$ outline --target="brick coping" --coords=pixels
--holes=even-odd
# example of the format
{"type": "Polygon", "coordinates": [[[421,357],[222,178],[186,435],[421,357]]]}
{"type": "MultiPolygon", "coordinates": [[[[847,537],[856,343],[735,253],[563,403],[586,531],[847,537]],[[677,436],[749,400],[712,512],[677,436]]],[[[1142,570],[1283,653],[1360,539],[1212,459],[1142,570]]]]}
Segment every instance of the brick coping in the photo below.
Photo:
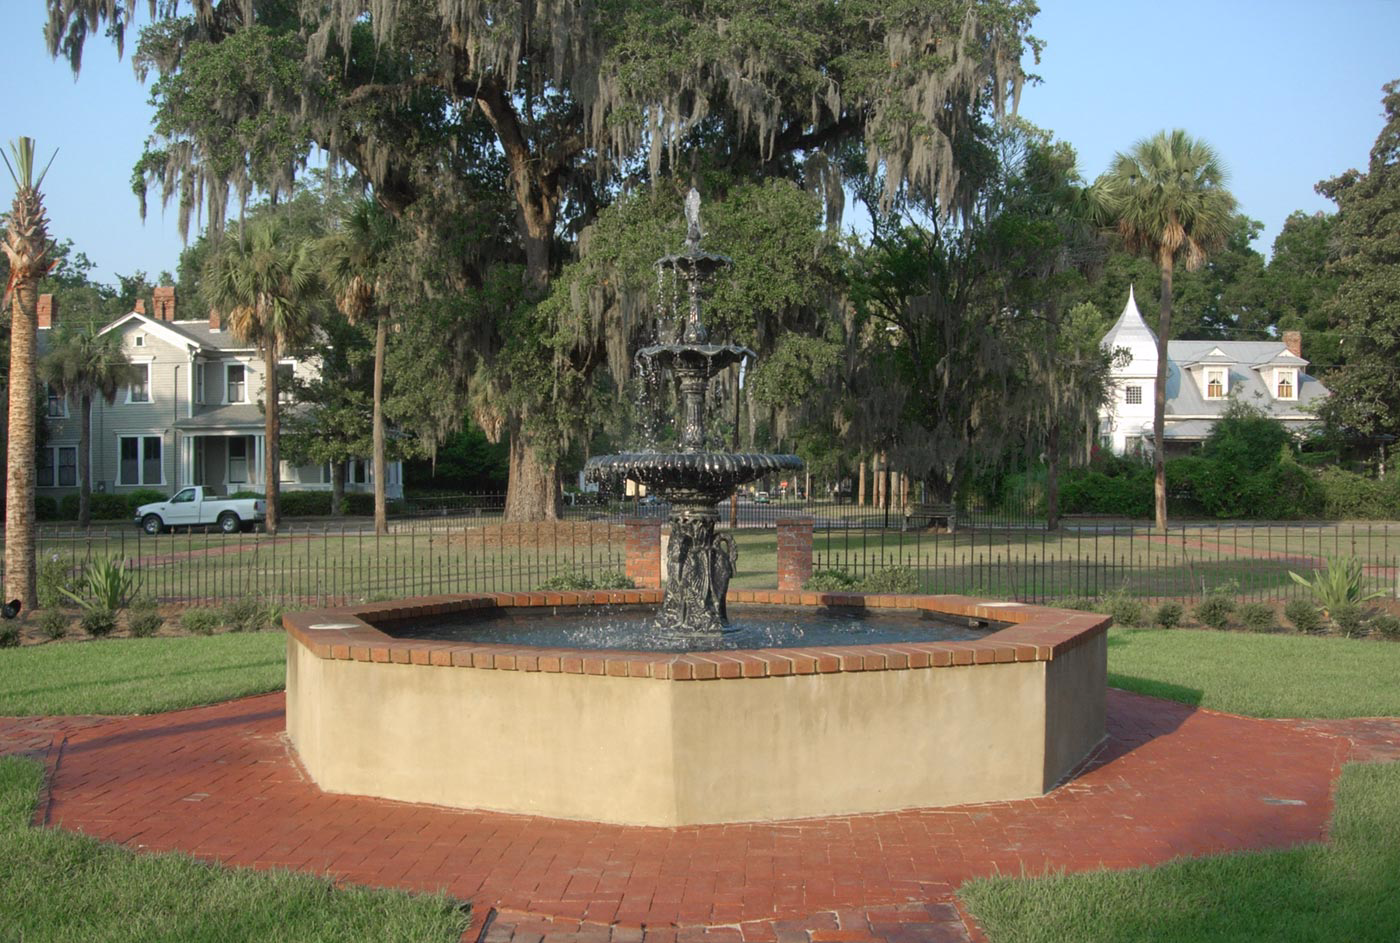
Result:
{"type": "Polygon", "coordinates": [[[389,602],[288,613],[282,620],[289,636],[321,659],[447,667],[689,681],[949,667],[1019,662],[1049,661],[1104,632],[1112,622],[1109,616],[1017,603],[990,602],[954,595],[847,594],[756,590],[731,590],[727,599],[736,604],[839,607],[923,611],[1009,623],[1008,627],[979,640],[762,649],[691,653],[572,649],[392,638],[369,623],[431,617],[480,609],[556,608],[613,604],[660,604],[660,590],[609,591],[506,593],[428,596],[389,602]]]}

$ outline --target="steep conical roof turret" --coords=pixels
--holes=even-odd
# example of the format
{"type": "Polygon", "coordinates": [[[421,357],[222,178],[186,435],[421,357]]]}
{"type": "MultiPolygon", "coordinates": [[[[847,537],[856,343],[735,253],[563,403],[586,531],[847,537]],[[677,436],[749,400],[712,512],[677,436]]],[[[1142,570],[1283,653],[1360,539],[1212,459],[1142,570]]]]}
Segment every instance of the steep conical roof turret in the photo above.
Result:
{"type": "Polygon", "coordinates": [[[1136,305],[1134,288],[1130,285],[1129,298],[1119,318],[1101,340],[1101,345],[1111,352],[1120,348],[1126,348],[1133,357],[1127,366],[1114,372],[1133,374],[1155,374],[1157,351],[1157,335],[1148,326],[1136,305]]]}

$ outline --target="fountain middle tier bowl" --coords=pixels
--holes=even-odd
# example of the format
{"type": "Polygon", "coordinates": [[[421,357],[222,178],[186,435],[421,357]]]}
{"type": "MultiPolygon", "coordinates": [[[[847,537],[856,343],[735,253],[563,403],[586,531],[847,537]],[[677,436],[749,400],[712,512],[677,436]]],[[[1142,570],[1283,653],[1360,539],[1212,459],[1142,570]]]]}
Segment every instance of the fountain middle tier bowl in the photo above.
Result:
{"type": "Polygon", "coordinates": [[[585,467],[585,479],[616,487],[626,480],[637,482],[658,493],[679,495],[700,494],[717,500],[729,494],[739,486],[759,479],[769,474],[800,470],[805,466],[799,456],[788,454],[739,453],[707,451],[689,452],[637,452],[600,456],[590,459],[585,467]]]}

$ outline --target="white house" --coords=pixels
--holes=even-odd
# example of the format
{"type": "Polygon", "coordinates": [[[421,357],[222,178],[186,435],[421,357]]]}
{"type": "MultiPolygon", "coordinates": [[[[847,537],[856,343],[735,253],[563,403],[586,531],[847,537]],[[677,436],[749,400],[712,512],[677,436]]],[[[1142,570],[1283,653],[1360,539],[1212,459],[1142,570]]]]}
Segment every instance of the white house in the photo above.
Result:
{"type": "MultiPolygon", "coordinates": [[[[1298,434],[1317,422],[1313,409],[1330,392],[1305,370],[1309,362],[1301,356],[1301,333],[1286,330],[1280,340],[1254,341],[1171,340],[1167,346],[1168,360],[1164,435],[1167,453],[1182,451],[1204,440],[1233,397],[1262,409],[1298,434]]],[[[1157,337],[1139,313],[1132,288],[1122,314],[1100,342],[1108,351],[1127,350],[1126,362],[1116,362],[1112,370],[1112,399],[1099,415],[1100,444],[1118,454],[1141,450],[1150,453],[1153,439],[1153,395],[1157,369],[1157,337]]]]}
{"type": "MultiPolygon", "coordinates": [[[[90,435],[93,491],[120,493],[148,487],[171,493],[191,483],[225,491],[264,491],[264,419],[261,406],[265,370],[262,355],[224,329],[216,315],[195,320],[177,318],[173,286],[156,287],[152,316],[138,300],[136,309],[102,328],[102,333],[119,332],[126,355],[142,374],[138,382],[124,388],[110,406],[99,397],[93,404],[90,435]]],[[[75,490],[79,412],[61,397],[50,395],[47,409],[48,437],[37,462],[37,493],[57,497],[75,490]]],[[[330,466],[298,466],[282,461],[279,487],[284,490],[330,490],[330,466]]],[[[372,491],[372,462],[362,459],[350,462],[346,478],[346,491],[372,491]]],[[[43,295],[39,304],[39,346],[45,351],[58,315],[52,296],[43,295]]],[[[316,375],[317,364],[304,358],[284,358],[280,370],[303,377],[316,375]]],[[[392,498],[402,497],[402,463],[390,462],[386,493],[392,498]]]]}

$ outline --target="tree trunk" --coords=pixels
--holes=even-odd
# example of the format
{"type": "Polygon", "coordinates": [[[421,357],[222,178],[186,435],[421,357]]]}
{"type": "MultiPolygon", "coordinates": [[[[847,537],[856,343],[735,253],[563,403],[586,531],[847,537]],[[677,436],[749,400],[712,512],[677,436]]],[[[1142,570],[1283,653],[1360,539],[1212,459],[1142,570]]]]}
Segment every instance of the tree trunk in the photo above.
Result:
{"type": "Polygon", "coordinates": [[[265,520],[265,532],[271,536],[277,533],[279,521],[280,467],[279,453],[280,423],[276,344],[269,342],[264,349],[265,383],[265,402],[264,485],[266,509],[265,520]]]}
{"type": "Polygon", "coordinates": [[[1047,433],[1046,452],[1047,471],[1046,486],[1046,525],[1048,530],[1057,530],[1059,526],[1059,475],[1061,459],[1060,438],[1060,423],[1057,419],[1052,421],[1047,433]]]}
{"type": "Polygon", "coordinates": [[[11,318],[6,509],[4,549],[5,569],[4,600],[19,599],[25,611],[37,608],[35,544],[36,423],[34,390],[37,382],[35,361],[37,290],[36,280],[27,277],[14,285],[11,318]]]}
{"type": "Polygon", "coordinates": [[[346,463],[342,461],[335,461],[330,463],[331,473],[331,517],[338,517],[344,516],[342,506],[344,501],[346,472],[346,463]]]}
{"type": "Polygon", "coordinates": [[[551,520],[559,520],[561,498],[556,463],[542,459],[535,448],[518,429],[510,438],[509,451],[509,476],[504,519],[511,522],[551,520]]]}
{"type": "Polygon", "coordinates": [[[92,396],[84,392],[80,398],[80,422],[78,448],[79,502],[79,524],[83,527],[89,527],[91,518],[90,445],[90,431],[92,407],[92,396]]]}
{"type": "Polygon", "coordinates": [[[373,384],[373,481],[375,534],[387,535],[386,489],[387,485],[387,465],[385,453],[385,435],[383,409],[383,381],[388,319],[382,315],[377,319],[373,384]]]}
{"type": "Polygon", "coordinates": [[[1158,359],[1154,395],[1153,439],[1154,443],[1154,497],[1156,528],[1165,533],[1167,522],[1164,439],[1166,388],[1168,369],[1167,348],[1171,325],[1173,260],[1168,256],[1161,260],[1161,290],[1158,339],[1158,359]]]}
{"type": "Polygon", "coordinates": [[[866,462],[862,459],[859,464],[856,501],[858,507],[864,507],[866,502],[866,462]]]}

